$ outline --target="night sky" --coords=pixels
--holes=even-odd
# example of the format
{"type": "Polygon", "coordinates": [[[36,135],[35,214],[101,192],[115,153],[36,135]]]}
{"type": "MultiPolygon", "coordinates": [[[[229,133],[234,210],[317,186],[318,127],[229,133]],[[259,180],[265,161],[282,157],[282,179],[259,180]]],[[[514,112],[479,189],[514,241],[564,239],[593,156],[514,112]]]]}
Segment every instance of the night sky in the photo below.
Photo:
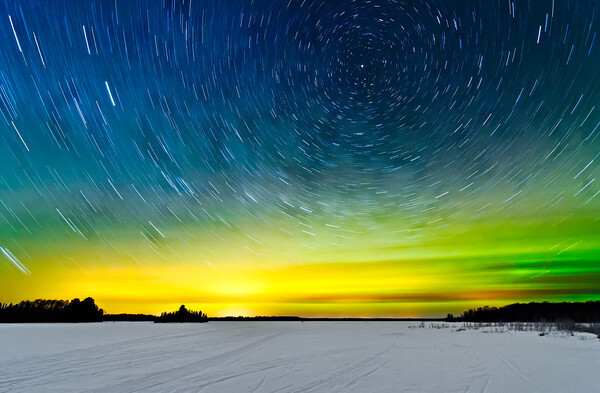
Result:
{"type": "Polygon", "coordinates": [[[596,1],[289,0],[165,1],[27,1],[3,1],[0,15],[0,302],[14,302],[26,299],[92,297],[108,312],[158,312],[183,303],[214,315],[263,314],[378,316],[429,316],[461,311],[468,307],[537,300],[600,300],[600,73],[600,3],[596,1]]]}

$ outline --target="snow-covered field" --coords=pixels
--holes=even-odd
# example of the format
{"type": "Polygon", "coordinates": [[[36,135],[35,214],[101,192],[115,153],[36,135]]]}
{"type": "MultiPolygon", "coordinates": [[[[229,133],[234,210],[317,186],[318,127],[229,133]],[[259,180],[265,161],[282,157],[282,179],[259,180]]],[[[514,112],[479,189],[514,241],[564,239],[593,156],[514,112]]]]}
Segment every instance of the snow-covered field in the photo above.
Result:
{"type": "Polygon", "coordinates": [[[456,331],[458,324],[445,329],[421,328],[414,322],[212,322],[204,324],[105,323],[97,324],[0,324],[0,392],[356,392],[600,392],[600,340],[590,335],[558,334],[540,337],[536,332],[512,332],[496,333],[479,330],[456,331]]]}

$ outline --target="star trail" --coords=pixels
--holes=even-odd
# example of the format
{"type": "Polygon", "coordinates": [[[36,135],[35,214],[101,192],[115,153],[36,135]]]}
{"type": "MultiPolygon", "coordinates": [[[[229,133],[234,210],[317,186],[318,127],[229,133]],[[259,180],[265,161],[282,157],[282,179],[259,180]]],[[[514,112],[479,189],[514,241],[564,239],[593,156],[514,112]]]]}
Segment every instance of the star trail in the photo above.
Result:
{"type": "Polygon", "coordinates": [[[211,315],[266,314],[380,316],[428,316],[486,304],[499,305],[518,300],[600,300],[600,42],[600,5],[595,1],[288,0],[8,1],[0,4],[0,299],[5,302],[36,298],[93,297],[110,312],[158,312],[171,305],[198,304],[211,315]]]}

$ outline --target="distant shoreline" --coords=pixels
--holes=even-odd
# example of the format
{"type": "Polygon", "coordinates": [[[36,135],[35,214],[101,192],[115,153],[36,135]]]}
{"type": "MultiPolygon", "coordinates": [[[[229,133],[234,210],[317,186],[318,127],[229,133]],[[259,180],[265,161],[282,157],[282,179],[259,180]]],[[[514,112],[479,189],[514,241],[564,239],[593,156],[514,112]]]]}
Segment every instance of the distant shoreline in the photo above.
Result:
{"type": "Polygon", "coordinates": [[[264,321],[269,321],[276,322],[280,321],[299,322],[441,322],[447,320],[444,318],[358,318],[354,317],[344,318],[323,318],[301,317],[276,317],[209,317],[209,322],[241,322],[264,321]]]}
{"type": "MultiPolygon", "coordinates": [[[[342,318],[310,317],[288,316],[269,316],[247,317],[209,317],[207,322],[443,322],[447,320],[444,318],[362,318],[354,317],[342,318]]],[[[148,315],[144,318],[137,319],[115,318],[110,318],[113,316],[108,314],[103,322],[152,322],[154,317],[155,316],[148,315]]]]}
{"type": "Polygon", "coordinates": [[[200,311],[190,311],[183,304],[176,312],[164,312],[159,316],[147,314],[107,314],[95,304],[94,299],[89,297],[81,301],[77,298],[71,301],[38,299],[34,301],[24,301],[17,304],[8,304],[0,303],[0,323],[52,323],[59,322],[74,323],[95,322],[144,321],[160,323],[171,323],[236,322],[280,322],[284,321],[307,322],[544,322],[600,323],[600,301],[550,303],[546,302],[514,303],[500,308],[487,306],[468,310],[461,315],[448,314],[444,317],[417,318],[403,317],[308,317],[284,315],[260,316],[247,317],[241,316],[210,317],[200,311]]]}

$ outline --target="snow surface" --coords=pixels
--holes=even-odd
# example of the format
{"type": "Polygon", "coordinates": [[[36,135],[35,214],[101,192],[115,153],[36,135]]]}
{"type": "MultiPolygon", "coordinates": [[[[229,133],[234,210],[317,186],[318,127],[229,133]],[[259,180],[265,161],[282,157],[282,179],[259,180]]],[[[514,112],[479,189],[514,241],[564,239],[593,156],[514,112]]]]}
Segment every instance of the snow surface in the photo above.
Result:
{"type": "Polygon", "coordinates": [[[600,340],[591,335],[556,334],[542,337],[535,332],[510,332],[498,333],[473,330],[458,331],[458,324],[443,329],[421,328],[417,322],[212,322],[203,324],[117,323],[89,324],[0,324],[0,392],[349,392],[600,392],[600,340]]]}

